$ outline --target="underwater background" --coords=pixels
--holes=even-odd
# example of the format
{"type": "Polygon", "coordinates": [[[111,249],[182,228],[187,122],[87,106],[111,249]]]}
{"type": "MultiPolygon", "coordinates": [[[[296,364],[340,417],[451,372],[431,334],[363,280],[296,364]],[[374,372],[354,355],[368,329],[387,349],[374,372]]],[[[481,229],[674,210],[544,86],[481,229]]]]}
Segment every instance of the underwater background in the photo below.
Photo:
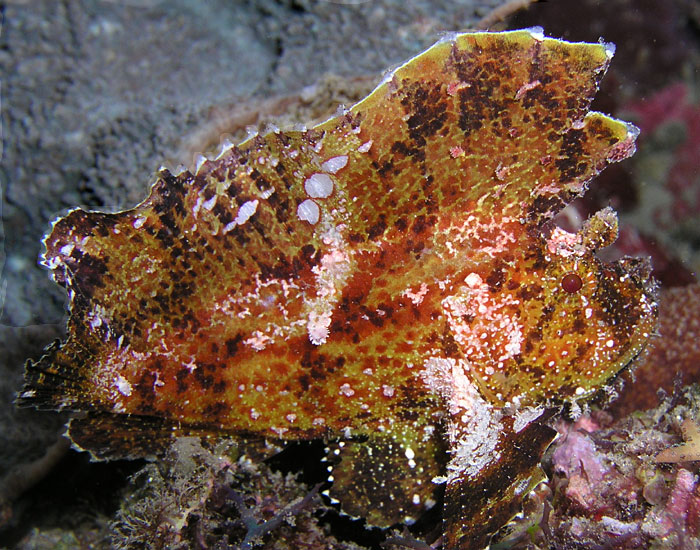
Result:
{"type": "MultiPolygon", "coordinates": [[[[570,41],[615,42],[617,51],[593,108],[637,124],[641,129],[636,156],[607,169],[559,223],[574,225],[608,204],[621,214],[620,238],[605,256],[649,255],[662,288],[660,336],[611,404],[604,398],[575,423],[563,420],[556,426],[562,435],[544,461],[552,481],[532,496],[523,515],[494,548],[700,548],[700,499],[698,488],[698,449],[662,465],[653,456],[684,439],[694,444],[700,395],[693,386],[700,371],[700,128],[700,5],[692,0],[408,1],[196,1],[190,0],[56,1],[12,1],[1,4],[0,56],[2,135],[0,261],[0,545],[9,548],[236,548],[255,543],[266,548],[377,548],[389,535],[342,516],[310,488],[324,479],[323,444],[298,444],[263,464],[239,463],[233,474],[212,457],[227,453],[234,464],[239,453],[234,445],[210,450],[192,439],[179,443],[166,460],[167,468],[141,462],[90,463],[85,453],[72,452],[60,437],[66,415],[14,408],[13,402],[21,386],[24,360],[40,357],[45,345],[64,335],[66,296],[37,264],[50,223],[74,206],[114,212],[142,201],[157,167],[192,166],[196,154],[214,150],[224,136],[239,142],[252,129],[322,120],[365,96],[382,77],[383,72],[426,48],[447,31],[487,28],[498,30],[542,26],[546,35],[570,41]]],[[[395,544],[439,538],[439,514],[432,514],[395,544]]]]}

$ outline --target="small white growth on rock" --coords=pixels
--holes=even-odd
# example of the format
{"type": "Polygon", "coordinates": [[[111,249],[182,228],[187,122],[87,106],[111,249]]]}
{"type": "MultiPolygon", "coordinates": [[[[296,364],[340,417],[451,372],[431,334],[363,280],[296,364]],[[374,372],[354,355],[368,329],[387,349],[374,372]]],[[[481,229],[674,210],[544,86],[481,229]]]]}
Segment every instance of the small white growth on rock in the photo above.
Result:
{"type": "Polygon", "coordinates": [[[383,385],[382,388],[382,392],[385,397],[389,397],[389,398],[394,396],[395,390],[393,386],[387,385],[383,385]]]}
{"type": "Polygon", "coordinates": [[[336,174],[340,170],[346,166],[348,162],[348,156],[346,155],[339,156],[333,157],[325,161],[321,166],[322,170],[331,174],[336,174]]]}
{"type": "Polygon", "coordinates": [[[339,393],[344,396],[349,397],[354,396],[355,392],[351,387],[349,383],[344,383],[344,384],[340,386],[339,393]]]}
{"type": "Polygon", "coordinates": [[[320,217],[320,208],[313,200],[307,199],[298,205],[297,210],[297,215],[300,220],[308,222],[313,225],[319,221],[320,217]]]}

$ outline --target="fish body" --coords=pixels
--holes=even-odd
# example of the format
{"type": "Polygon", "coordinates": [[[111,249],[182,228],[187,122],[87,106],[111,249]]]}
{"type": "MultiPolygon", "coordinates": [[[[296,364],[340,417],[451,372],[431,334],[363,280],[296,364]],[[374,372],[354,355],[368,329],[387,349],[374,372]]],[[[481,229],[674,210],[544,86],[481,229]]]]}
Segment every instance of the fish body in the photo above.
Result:
{"type": "Polygon", "coordinates": [[[639,354],[654,327],[656,308],[646,263],[628,259],[605,265],[594,254],[616,238],[617,220],[610,208],[597,213],[578,233],[566,233],[551,221],[607,165],[633,153],[636,128],[587,109],[613,53],[608,44],[572,44],[545,37],[537,29],[513,32],[452,34],[390,73],[366,99],[339,115],[306,131],[275,131],[249,140],[176,175],[162,168],[147,199],[133,209],[113,214],[75,210],[55,222],[45,242],[44,264],[70,295],[68,340],[52,345],[38,362],[29,362],[21,404],[83,412],[68,432],[75,445],[100,457],[151,455],[173,434],[208,433],[287,440],[341,438],[332,492],[348,511],[381,526],[412,518],[433,504],[434,477],[447,483],[445,513],[447,549],[483,548],[492,533],[516,513],[524,495],[542,479],[538,461],[554,435],[544,420],[563,402],[586,399],[639,354]]]}

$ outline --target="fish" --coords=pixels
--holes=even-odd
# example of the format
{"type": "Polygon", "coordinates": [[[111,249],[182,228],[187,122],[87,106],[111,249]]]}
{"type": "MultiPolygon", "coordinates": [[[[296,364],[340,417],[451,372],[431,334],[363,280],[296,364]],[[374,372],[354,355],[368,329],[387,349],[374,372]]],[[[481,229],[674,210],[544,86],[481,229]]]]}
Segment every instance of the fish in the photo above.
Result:
{"type": "Polygon", "coordinates": [[[618,223],[614,210],[605,207],[573,234],[556,225],[554,216],[585,192],[591,179],[607,166],[633,154],[638,129],[589,108],[615,49],[611,44],[572,43],[545,37],[541,28],[506,32],[452,33],[389,73],[367,98],[314,127],[257,134],[237,146],[225,142],[217,156],[200,159],[192,170],[158,170],[147,198],[135,207],[115,214],[74,209],[51,225],[42,262],[69,297],[68,339],[51,344],[38,361],[28,361],[19,405],[76,412],[67,432],[74,446],[98,459],[157,456],[173,437],[188,434],[287,441],[321,439],[329,442],[332,484],[327,493],[345,512],[382,527],[412,521],[436,503],[436,489],[444,485],[444,545],[449,550],[479,549],[520,510],[524,497],[544,478],[539,461],[556,434],[548,422],[566,403],[573,409],[595,394],[641,353],[654,329],[658,310],[648,260],[628,258],[605,264],[595,253],[616,240],[618,223]]]}

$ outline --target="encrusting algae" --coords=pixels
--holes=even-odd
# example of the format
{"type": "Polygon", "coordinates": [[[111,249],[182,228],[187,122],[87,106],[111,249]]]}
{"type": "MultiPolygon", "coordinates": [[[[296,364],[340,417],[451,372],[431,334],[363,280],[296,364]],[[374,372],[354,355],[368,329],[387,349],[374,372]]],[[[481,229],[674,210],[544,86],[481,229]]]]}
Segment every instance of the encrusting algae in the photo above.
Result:
{"type": "Polygon", "coordinates": [[[29,362],[20,404],[82,412],[69,425],[73,445],[99,458],[153,456],[175,435],[212,434],[291,440],[323,438],[335,441],[331,493],[346,511],[381,527],[412,519],[434,504],[435,482],[445,481],[445,549],[482,549],[493,533],[517,513],[525,495],[543,478],[538,462],[556,433],[546,422],[562,404],[588,398],[641,352],[654,327],[656,307],[646,261],[627,259],[604,265],[594,252],[616,240],[617,218],[610,208],[597,213],[576,234],[563,231],[551,219],[605,167],[634,153],[635,127],[587,110],[614,52],[609,44],[566,43],[533,29],[513,32],[452,34],[389,74],[367,98],[330,120],[304,131],[274,131],[234,146],[227,144],[215,159],[202,159],[194,172],[160,170],[148,198],[133,209],[113,214],[75,210],[56,222],[46,240],[45,264],[71,297],[67,342],[53,344],[38,362],[29,362]]]}

